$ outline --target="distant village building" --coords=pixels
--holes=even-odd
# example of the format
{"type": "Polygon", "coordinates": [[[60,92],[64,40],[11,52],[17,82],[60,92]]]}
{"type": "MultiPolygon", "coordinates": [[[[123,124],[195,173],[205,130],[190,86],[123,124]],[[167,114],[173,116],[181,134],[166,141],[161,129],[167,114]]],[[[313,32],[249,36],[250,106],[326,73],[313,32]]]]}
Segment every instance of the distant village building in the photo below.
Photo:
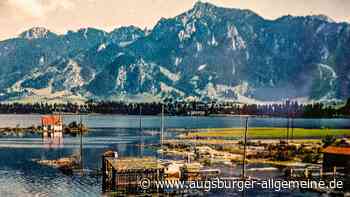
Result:
{"type": "Polygon", "coordinates": [[[41,118],[42,126],[43,131],[50,132],[61,132],[63,129],[63,122],[61,116],[53,115],[47,115],[49,116],[44,116],[41,118]]]}
{"type": "Polygon", "coordinates": [[[338,168],[342,169],[341,168],[345,169],[346,172],[350,172],[350,144],[343,140],[341,143],[336,146],[329,146],[323,150],[323,155],[324,153],[323,160],[323,169],[326,171],[331,171],[335,168],[334,167],[338,168]]]}
{"type": "Polygon", "coordinates": [[[192,116],[202,116],[206,115],[206,111],[202,110],[203,111],[199,110],[196,111],[194,110],[187,112],[187,115],[192,116]]]}
{"type": "Polygon", "coordinates": [[[44,116],[41,118],[43,137],[46,138],[62,138],[63,136],[63,124],[62,117],[57,115],[46,115],[48,116],[44,116]]]}

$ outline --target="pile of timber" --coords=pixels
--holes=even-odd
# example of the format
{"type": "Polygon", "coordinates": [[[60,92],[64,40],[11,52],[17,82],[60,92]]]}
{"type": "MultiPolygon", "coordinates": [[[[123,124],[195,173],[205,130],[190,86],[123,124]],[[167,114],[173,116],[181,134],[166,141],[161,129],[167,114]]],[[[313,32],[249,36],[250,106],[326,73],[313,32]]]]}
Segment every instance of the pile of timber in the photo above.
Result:
{"type": "Polygon", "coordinates": [[[35,162],[41,165],[50,167],[58,169],[64,173],[69,174],[73,173],[74,168],[75,169],[77,169],[80,167],[79,160],[77,159],[78,158],[73,156],[71,157],[66,157],[55,160],[35,160],[35,162]]]}

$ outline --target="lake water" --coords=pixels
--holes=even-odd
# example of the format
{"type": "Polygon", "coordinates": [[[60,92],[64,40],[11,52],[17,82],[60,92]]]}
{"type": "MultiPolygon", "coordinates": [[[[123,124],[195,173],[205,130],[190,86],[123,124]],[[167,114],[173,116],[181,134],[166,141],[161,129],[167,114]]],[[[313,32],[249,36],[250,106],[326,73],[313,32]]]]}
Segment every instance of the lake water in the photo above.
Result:
{"type": "MultiPolygon", "coordinates": [[[[169,128],[203,128],[218,127],[222,128],[237,127],[242,127],[244,123],[245,117],[232,116],[214,117],[201,117],[179,116],[171,116],[169,117],[165,117],[166,127],[169,128]]],[[[86,116],[81,116],[83,121],[91,128],[139,128],[139,116],[107,115],[88,115],[86,116]]],[[[350,119],[294,119],[294,123],[295,127],[312,128],[350,128],[350,119]]],[[[41,115],[16,115],[0,114],[0,127],[14,126],[26,127],[40,124],[40,119],[41,115]]],[[[287,118],[271,118],[249,117],[249,127],[285,127],[287,124],[287,118]]],[[[160,118],[157,116],[143,116],[142,123],[143,128],[160,128],[160,118]]],[[[79,121],[80,120],[79,116],[71,115],[67,115],[63,117],[65,122],[79,121]]]]}
{"type": "MultiPolygon", "coordinates": [[[[36,135],[27,134],[23,136],[0,136],[0,197],[9,197],[60,196],[65,197],[96,196],[102,196],[101,189],[101,178],[85,176],[86,177],[67,176],[54,169],[38,165],[32,160],[37,159],[54,159],[79,153],[79,137],[64,136],[60,141],[49,142],[36,135]]],[[[81,116],[82,121],[90,128],[89,133],[84,136],[84,167],[91,169],[99,169],[101,165],[101,154],[108,149],[113,149],[117,150],[120,156],[135,156],[140,154],[139,148],[135,145],[140,143],[139,116],[95,115],[81,116]]],[[[165,124],[167,128],[198,128],[221,127],[242,127],[245,118],[235,117],[165,117],[165,124]]],[[[294,122],[295,127],[314,128],[350,128],[350,121],[346,119],[296,119],[294,122]]],[[[40,115],[0,115],[0,127],[13,127],[17,126],[24,127],[40,124],[40,115]]],[[[265,126],[266,127],[284,127],[286,124],[286,119],[280,118],[250,118],[249,123],[251,127],[265,126]]],[[[282,192],[262,191],[250,191],[247,196],[318,196],[317,194],[286,191],[282,192]]],[[[142,127],[146,130],[150,131],[159,129],[160,123],[160,118],[156,116],[146,116],[142,118],[142,127]]],[[[208,193],[207,196],[242,196],[239,192],[228,191],[227,193],[208,193]]],[[[271,174],[250,172],[252,175],[262,177],[275,176],[280,176],[282,172],[277,171],[271,174]]],[[[230,169],[226,168],[221,169],[228,175],[237,175],[240,171],[239,167],[230,169]]],[[[145,143],[158,143],[158,137],[156,136],[144,136],[145,143]]],[[[66,123],[80,120],[78,116],[63,116],[66,123]]],[[[156,155],[155,151],[150,149],[146,149],[143,155],[156,155]]]]}

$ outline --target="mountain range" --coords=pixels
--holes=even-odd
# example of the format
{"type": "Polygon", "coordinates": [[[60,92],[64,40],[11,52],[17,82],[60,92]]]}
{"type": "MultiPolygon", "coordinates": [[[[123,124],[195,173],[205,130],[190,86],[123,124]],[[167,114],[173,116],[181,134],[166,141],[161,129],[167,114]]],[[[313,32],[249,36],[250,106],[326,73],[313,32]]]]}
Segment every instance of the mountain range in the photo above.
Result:
{"type": "Polygon", "coordinates": [[[158,101],[167,98],[178,100],[209,100],[234,101],[251,103],[280,101],[287,99],[315,100],[319,101],[342,100],[350,97],[350,24],[336,22],[324,15],[302,16],[283,16],[274,20],[267,20],[249,10],[218,7],[213,4],[198,2],[193,8],[173,18],[162,18],[152,30],[144,30],[134,26],[121,27],[109,32],[93,28],[87,28],[58,35],[43,27],[34,27],[22,33],[17,37],[0,42],[0,101],[82,101],[90,99],[99,100],[158,101]]]}

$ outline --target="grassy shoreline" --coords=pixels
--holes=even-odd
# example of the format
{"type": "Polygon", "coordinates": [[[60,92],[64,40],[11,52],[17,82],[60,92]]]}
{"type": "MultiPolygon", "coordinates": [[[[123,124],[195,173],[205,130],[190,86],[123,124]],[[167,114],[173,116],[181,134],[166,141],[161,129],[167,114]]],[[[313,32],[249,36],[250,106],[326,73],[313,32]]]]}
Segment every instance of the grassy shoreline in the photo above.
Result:
{"type": "MultiPolygon", "coordinates": [[[[350,129],[330,129],[326,128],[322,129],[313,129],[297,128],[289,129],[289,136],[295,138],[299,139],[322,138],[327,136],[346,137],[350,137],[350,129]]],[[[180,136],[182,138],[238,138],[242,136],[244,130],[241,128],[209,128],[207,129],[197,129],[187,133],[180,136]]],[[[249,138],[262,139],[272,139],[285,138],[287,135],[287,128],[256,127],[254,128],[249,128],[247,134],[249,138]]]]}

